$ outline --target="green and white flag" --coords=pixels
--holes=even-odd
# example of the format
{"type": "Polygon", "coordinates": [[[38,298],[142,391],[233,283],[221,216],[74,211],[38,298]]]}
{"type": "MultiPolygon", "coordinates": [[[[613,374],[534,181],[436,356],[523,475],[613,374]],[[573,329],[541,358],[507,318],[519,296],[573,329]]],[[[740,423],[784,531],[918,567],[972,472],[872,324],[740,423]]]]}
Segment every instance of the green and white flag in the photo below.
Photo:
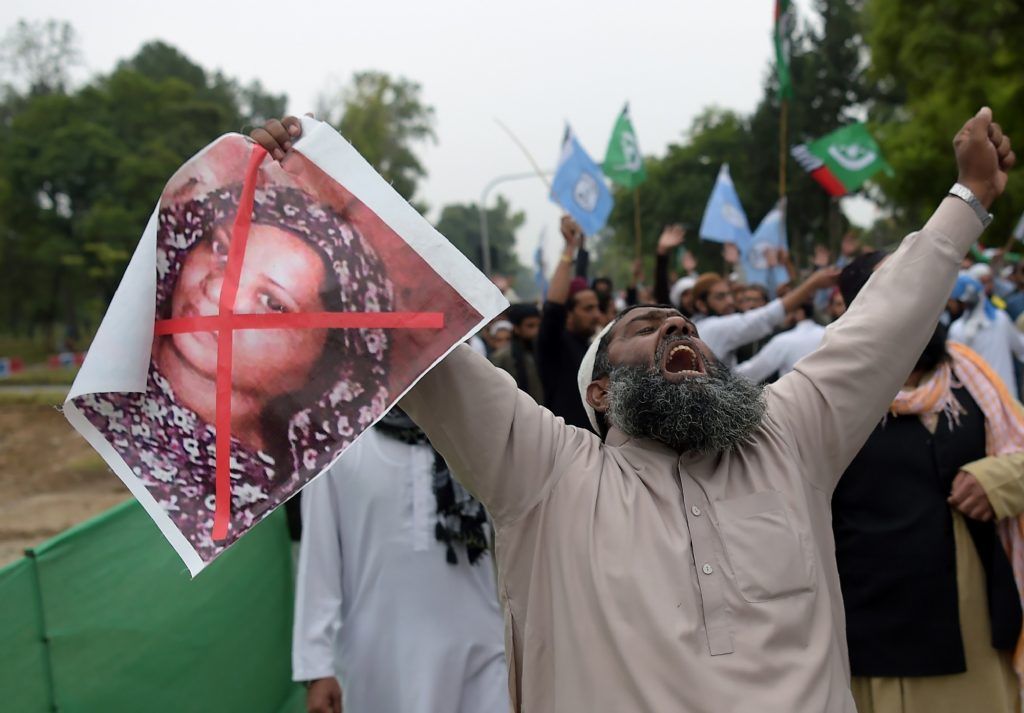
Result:
{"type": "Polygon", "coordinates": [[[628,103],[624,107],[617,120],[610,138],[602,168],[605,175],[616,184],[628,188],[636,188],[647,178],[643,158],[631,120],[628,103]]]}
{"type": "Polygon", "coordinates": [[[795,9],[792,4],[791,0],[776,0],[775,10],[774,38],[776,54],[777,73],[779,85],[779,96],[783,99],[792,99],[792,85],[789,66],[792,30],[795,23],[795,9]]]}
{"type": "Polygon", "coordinates": [[[790,151],[799,164],[834,197],[840,197],[856,190],[867,180],[881,170],[892,171],[881,155],[880,148],[868,131],[865,123],[857,123],[839,129],[811,143],[796,146],[790,151]]]}

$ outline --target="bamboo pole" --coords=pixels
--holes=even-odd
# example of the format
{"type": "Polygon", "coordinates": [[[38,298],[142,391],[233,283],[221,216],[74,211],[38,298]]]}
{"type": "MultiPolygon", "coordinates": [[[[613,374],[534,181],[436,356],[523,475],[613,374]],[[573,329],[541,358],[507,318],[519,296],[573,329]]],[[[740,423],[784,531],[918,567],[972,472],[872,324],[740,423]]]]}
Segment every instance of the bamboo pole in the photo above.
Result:
{"type": "Polygon", "coordinates": [[[636,186],[633,191],[634,201],[634,220],[635,242],[635,256],[638,260],[642,258],[642,230],[640,212],[639,186],[636,186]]]}
{"type": "MultiPolygon", "coordinates": [[[[785,235],[788,209],[786,203],[787,191],[786,187],[787,181],[786,177],[787,161],[788,129],[788,113],[789,103],[787,98],[781,98],[780,113],[779,148],[779,183],[778,187],[780,215],[779,227],[780,235],[780,246],[785,235]]],[[[790,248],[794,264],[799,266],[800,258],[800,239],[797,235],[795,240],[790,244],[790,248]]]]}

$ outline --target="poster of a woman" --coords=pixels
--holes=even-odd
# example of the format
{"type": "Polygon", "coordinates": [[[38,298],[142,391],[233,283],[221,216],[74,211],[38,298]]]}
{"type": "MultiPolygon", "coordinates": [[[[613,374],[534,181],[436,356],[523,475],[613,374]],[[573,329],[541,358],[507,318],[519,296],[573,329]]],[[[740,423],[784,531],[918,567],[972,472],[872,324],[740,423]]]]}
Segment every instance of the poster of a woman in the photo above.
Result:
{"type": "Polygon", "coordinates": [[[165,514],[205,565],[324,469],[367,428],[380,418],[421,373],[484,320],[484,316],[362,201],[323,172],[310,157],[297,153],[282,165],[266,160],[245,186],[245,165],[255,149],[247,139],[229,134],[193,159],[168,182],[155,217],[155,325],[144,392],[81,394],[70,402],[123,462],[111,464],[128,484],[155,518],[165,514]],[[164,333],[160,326],[221,315],[228,290],[234,315],[258,316],[360,313],[434,314],[442,317],[433,329],[335,328],[324,326],[238,328],[231,333],[228,352],[214,325],[164,333]],[[230,420],[230,520],[226,538],[214,540],[217,487],[218,388],[224,388],[225,357],[228,361],[230,420]],[[239,272],[232,278],[229,262],[241,212],[247,220],[239,272]]]}

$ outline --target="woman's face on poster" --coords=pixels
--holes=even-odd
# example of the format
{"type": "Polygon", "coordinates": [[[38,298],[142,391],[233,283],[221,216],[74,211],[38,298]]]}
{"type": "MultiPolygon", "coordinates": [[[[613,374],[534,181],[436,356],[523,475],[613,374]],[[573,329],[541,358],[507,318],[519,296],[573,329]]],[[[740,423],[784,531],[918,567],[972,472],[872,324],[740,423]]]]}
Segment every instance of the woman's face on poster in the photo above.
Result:
{"type": "MultiPolygon", "coordinates": [[[[298,236],[274,226],[253,223],[249,232],[235,306],[235,313],[267,315],[325,311],[320,294],[328,277],[323,261],[314,248],[298,236]]],[[[264,400],[298,390],[308,382],[312,369],[322,354],[327,336],[326,329],[255,329],[235,331],[233,342],[233,389],[264,400]]],[[[186,257],[171,299],[171,311],[174,318],[217,315],[230,242],[230,226],[217,226],[186,257]]],[[[217,363],[217,334],[213,332],[174,334],[175,348],[194,370],[210,378],[215,378],[217,363]]]]}

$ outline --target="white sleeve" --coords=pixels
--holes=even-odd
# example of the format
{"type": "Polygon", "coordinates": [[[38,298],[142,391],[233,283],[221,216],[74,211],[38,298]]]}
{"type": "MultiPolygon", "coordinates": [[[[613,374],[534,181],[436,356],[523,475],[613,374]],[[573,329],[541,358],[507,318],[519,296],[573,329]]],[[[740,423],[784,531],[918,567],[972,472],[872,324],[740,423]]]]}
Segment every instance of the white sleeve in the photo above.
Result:
{"type": "Polygon", "coordinates": [[[699,335],[717,357],[722,358],[740,347],[758,339],[768,336],[785,318],[785,310],[780,299],[775,299],[764,306],[744,313],[718,317],[709,317],[696,324],[699,335]]]}
{"type": "Polygon", "coordinates": [[[770,340],[759,352],[750,359],[736,366],[734,371],[756,383],[760,383],[782,368],[784,353],[783,345],[779,335],[770,340]]]}
{"type": "Polygon", "coordinates": [[[335,676],[335,662],[336,640],[341,624],[342,584],[342,546],[338,518],[337,477],[340,461],[329,471],[303,489],[301,503],[303,527],[298,566],[293,631],[292,670],[294,681],[306,681],[335,676]]]}

